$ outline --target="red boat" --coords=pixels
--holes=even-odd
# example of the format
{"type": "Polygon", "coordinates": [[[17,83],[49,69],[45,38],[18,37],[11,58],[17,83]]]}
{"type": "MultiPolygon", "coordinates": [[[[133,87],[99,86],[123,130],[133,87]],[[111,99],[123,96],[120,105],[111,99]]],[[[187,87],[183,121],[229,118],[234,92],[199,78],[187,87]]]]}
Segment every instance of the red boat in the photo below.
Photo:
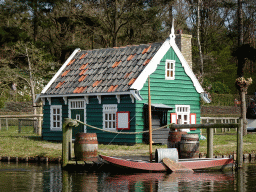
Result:
{"type": "MultiPolygon", "coordinates": [[[[129,160],[101,155],[99,156],[105,161],[113,165],[123,168],[140,171],[165,172],[169,170],[167,166],[166,166],[162,163],[151,163],[147,161],[135,160],[129,160]]],[[[182,165],[187,168],[194,170],[210,168],[217,167],[223,168],[228,165],[233,164],[234,162],[232,158],[196,158],[194,159],[179,159],[178,164],[182,165]]]]}

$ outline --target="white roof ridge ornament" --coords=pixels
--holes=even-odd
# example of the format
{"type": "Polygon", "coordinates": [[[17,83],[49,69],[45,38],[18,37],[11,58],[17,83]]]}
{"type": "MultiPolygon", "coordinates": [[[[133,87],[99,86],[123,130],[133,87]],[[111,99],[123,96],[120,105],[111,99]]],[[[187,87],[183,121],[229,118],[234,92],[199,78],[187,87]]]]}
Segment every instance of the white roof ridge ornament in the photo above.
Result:
{"type": "Polygon", "coordinates": [[[176,38],[174,31],[174,17],[172,20],[172,25],[170,37],[170,42],[173,41],[175,41],[175,36],[176,38]]]}

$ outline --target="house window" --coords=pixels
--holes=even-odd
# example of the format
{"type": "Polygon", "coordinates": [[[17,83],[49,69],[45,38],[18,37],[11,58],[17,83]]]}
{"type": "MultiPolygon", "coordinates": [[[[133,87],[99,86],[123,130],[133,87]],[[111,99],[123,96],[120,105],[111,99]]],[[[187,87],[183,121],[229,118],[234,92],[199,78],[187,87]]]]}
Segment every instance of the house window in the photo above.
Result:
{"type": "Polygon", "coordinates": [[[190,124],[190,106],[188,105],[176,105],[176,109],[177,119],[178,124],[190,124]]]}
{"type": "Polygon", "coordinates": [[[82,100],[74,100],[70,101],[70,109],[84,109],[84,101],[82,100]]]}
{"type": "Polygon", "coordinates": [[[115,131],[116,129],[116,119],[117,105],[103,105],[103,128],[108,130],[112,130],[115,131]]]}
{"type": "Polygon", "coordinates": [[[62,130],[62,106],[60,105],[52,105],[51,108],[51,130],[62,130]]]}
{"type": "Polygon", "coordinates": [[[165,79],[168,80],[174,80],[175,78],[175,61],[173,60],[166,60],[165,67],[165,79]]]}

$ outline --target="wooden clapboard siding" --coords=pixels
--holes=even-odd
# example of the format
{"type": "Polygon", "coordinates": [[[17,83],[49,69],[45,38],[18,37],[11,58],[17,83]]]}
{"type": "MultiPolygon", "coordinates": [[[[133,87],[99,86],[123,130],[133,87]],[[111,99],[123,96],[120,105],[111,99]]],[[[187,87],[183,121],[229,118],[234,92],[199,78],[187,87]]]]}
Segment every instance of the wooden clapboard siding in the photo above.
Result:
{"type": "MultiPolygon", "coordinates": [[[[58,140],[58,141],[62,140],[62,131],[51,131],[50,129],[51,123],[50,110],[50,106],[48,101],[46,98],[46,102],[43,108],[43,113],[44,113],[42,131],[42,136],[44,140],[52,140],[50,141],[58,140]]],[[[62,121],[64,121],[64,118],[68,118],[68,106],[64,104],[63,98],[52,98],[51,101],[51,105],[62,105],[62,121]]]]}
{"type": "MultiPolygon", "coordinates": [[[[175,105],[190,105],[190,113],[196,113],[196,119],[197,123],[200,123],[200,94],[196,90],[191,79],[185,72],[184,68],[181,63],[179,59],[171,47],[162,59],[155,72],[150,75],[150,80],[151,100],[152,104],[165,104],[173,107],[173,110],[169,111],[167,115],[167,123],[170,123],[170,113],[175,112],[175,105]],[[165,62],[167,59],[171,60],[175,60],[175,80],[165,80],[165,62]]],[[[143,103],[147,103],[148,97],[148,82],[147,80],[143,87],[140,91],[141,96],[143,97],[143,101],[137,101],[136,108],[136,123],[137,127],[143,126],[143,112],[141,111],[143,108],[143,103]]]]}
{"type": "MultiPolygon", "coordinates": [[[[93,126],[95,126],[101,128],[103,127],[103,105],[106,104],[117,104],[117,110],[120,111],[129,111],[130,113],[130,119],[132,119],[130,122],[130,130],[124,130],[121,132],[134,132],[135,130],[135,104],[131,102],[131,99],[129,95],[121,95],[120,98],[120,103],[117,103],[117,100],[115,96],[102,96],[101,99],[101,104],[98,103],[98,101],[97,97],[90,97],[89,100],[90,98],[89,104],[87,104],[86,112],[87,114],[87,123],[93,126]]],[[[97,133],[98,141],[100,143],[136,143],[141,140],[143,138],[136,135],[128,135],[108,133],[98,130],[87,127],[87,132],[93,132],[97,133]]]]}

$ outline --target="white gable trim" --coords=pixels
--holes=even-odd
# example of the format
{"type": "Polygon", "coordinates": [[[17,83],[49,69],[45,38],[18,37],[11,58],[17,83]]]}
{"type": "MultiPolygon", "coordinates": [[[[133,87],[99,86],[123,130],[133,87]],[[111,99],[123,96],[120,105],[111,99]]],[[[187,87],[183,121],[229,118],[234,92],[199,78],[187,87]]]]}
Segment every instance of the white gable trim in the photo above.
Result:
{"type": "MultiPolygon", "coordinates": [[[[148,64],[139,76],[135,81],[131,87],[131,89],[140,90],[141,90],[147,79],[149,75],[151,75],[156,70],[158,65],[163,57],[171,47],[172,47],[174,51],[179,59],[181,63],[184,68],[185,72],[191,79],[194,85],[197,92],[199,93],[203,93],[204,91],[202,87],[196,77],[192,70],[189,66],[187,62],[179,49],[175,42],[175,35],[173,34],[171,34],[169,38],[166,39],[166,40],[160,48],[155,55],[148,64]]],[[[172,30],[172,33],[174,33],[174,30],[172,30]]]]}
{"type": "Polygon", "coordinates": [[[149,75],[153,73],[157,68],[158,65],[163,57],[169,49],[170,48],[169,39],[168,37],[166,40],[160,48],[155,55],[147,65],[145,68],[138,77],[132,85],[130,89],[141,90],[147,79],[149,75]]]}
{"type": "Polygon", "coordinates": [[[44,88],[41,93],[42,93],[42,94],[46,92],[47,90],[57,78],[65,68],[67,65],[73,58],[76,54],[78,52],[82,50],[79,48],[78,48],[73,51],[73,52],[62,66],[58,71],[49,82],[44,88]]]}

